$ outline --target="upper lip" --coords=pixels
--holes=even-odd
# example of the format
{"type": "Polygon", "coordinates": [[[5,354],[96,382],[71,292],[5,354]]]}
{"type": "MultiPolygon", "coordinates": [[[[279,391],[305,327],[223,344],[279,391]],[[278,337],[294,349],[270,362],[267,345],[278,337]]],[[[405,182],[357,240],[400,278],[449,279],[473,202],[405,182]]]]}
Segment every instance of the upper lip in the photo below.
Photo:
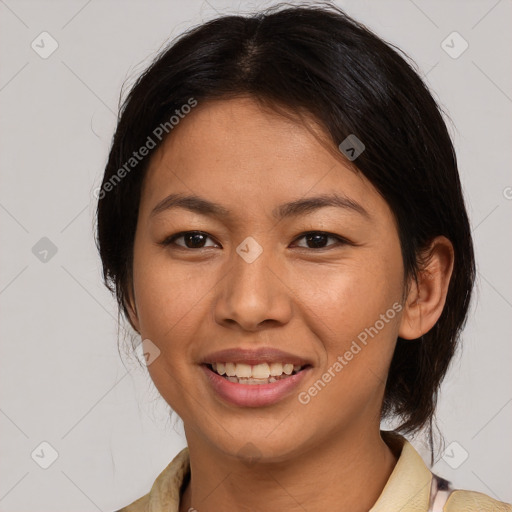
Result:
{"type": "Polygon", "coordinates": [[[286,352],[270,347],[264,347],[257,349],[246,349],[236,348],[226,349],[209,354],[204,357],[202,362],[203,364],[222,363],[230,362],[233,363],[244,363],[250,365],[255,365],[263,363],[289,363],[302,366],[311,365],[310,361],[302,357],[286,352]]]}

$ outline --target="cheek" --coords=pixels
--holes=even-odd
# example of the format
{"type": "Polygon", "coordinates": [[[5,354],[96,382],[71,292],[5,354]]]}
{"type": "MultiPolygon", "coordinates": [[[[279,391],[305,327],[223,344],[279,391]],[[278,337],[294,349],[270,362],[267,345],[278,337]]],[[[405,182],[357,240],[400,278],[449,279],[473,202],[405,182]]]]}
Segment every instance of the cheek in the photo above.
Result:
{"type": "Polygon", "coordinates": [[[305,294],[304,311],[308,316],[306,321],[318,340],[318,350],[322,355],[319,371],[314,382],[310,382],[299,397],[299,403],[305,404],[312,417],[331,415],[335,424],[355,417],[368,406],[377,408],[384,390],[388,370],[396,342],[400,309],[401,284],[400,273],[388,269],[387,273],[375,261],[373,265],[354,266],[342,272],[331,272],[328,280],[322,282],[314,294],[305,294]],[[333,409],[333,404],[338,404],[338,408],[333,409]]]}
{"type": "Polygon", "coordinates": [[[325,411],[330,408],[332,403],[337,403],[346,410],[338,412],[343,418],[348,410],[354,413],[364,404],[378,402],[383,391],[389,366],[397,339],[401,305],[402,277],[401,254],[391,247],[387,254],[369,250],[366,254],[335,269],[326,267],[323,271],[305,273],[299,281],[303,285],[297,294],[305,299],[303,311],[310,329],[314,331],[318,345],[318,350],[322,355],[321,361],[320,382],[312,388],[306,389],[304,399],[311,398],[311,410],[325,411]]]}
{"type": "Polygon", "coordinates": [[[134,287],[141,335],[153,340],[159,345],[163,345],[168,339],[174,339],[178,336],[190,336],[199,324],[197,317],[204,314],[204,306],[206,302],[208,290],[212,289],[215,283],[212,273],[204,272],[190,265],[185,265],[174,262],[162,251],[153,252],[148,248],[135,249],[134,258],[134,287]]]}
{"type": "Polygon", "coordinates": [[[364,329],[374,324],[401,296],[402,285],[401,266],[395,264],[391,266],[384,261],[368,253],[368,257],[362,257],[343,265],[324,267],[320,265],[314,269],[306,269],[297,274],[293,281],[298,284],[293,287],[299,302],[303,304],[305,314],[309,311],[313,322],[316,317],[319,329],[328,334],[327,339],[342,340],[356,336],[364,329]]]}

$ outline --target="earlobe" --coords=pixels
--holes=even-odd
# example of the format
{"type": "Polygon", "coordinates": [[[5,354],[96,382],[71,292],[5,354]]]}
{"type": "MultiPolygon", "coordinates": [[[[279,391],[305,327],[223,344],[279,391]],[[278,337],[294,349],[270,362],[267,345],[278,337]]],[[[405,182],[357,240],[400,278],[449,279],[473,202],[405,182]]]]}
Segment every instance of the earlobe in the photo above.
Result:
{"type": "Polygon", "coordinates": [[[410,287],[404,306],[398,336],[404,339],[415,339],[422,336],[421,328],[422,324],[421,306],[418,301],[419,297],[420,279],[419,277],[417,282],[413,279],[411,279],[410,287]]]}
{"type": "Polygon", "coordinates": [[[399,337],[406,339],[417,339],[429,331],[435,324],[441,315],[445,304],[454,263],[454,253],[452,244],[445,236],[439,236],[434,239],[426,251],[425,262],[418,272],[417,282],[412,280],[409,292],[406,300],[399,330],[399,337]]]}

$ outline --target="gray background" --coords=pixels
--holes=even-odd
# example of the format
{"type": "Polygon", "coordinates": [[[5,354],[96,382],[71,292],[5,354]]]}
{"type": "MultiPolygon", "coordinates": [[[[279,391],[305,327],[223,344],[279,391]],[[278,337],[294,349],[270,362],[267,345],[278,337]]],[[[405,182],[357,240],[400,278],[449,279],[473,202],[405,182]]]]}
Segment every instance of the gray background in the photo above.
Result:
{"type": "MultiPolygon", "coordinates": [[[[93,240],[94,196],[105,164],[114,127],[120,89],[126,78],[130,84],[164,42],[193,25],[223,13],[250,10],[256,3],[211,1],[30,1],[0,0],[1,65],[0,70],[0,162],[1,166],[0,219],[1,234],[0,299],[1,308],[0,511],[111,511],[147,493],[156,476],[185,444],[181,423],[171,416],[146,373],[132,359],[123,364],[117,349],[117,315],[115,302],[101,283],[99,261],[93,240]],[[46,31],[58,42],[58,49],[45,60],[31,48],[32,41],[48,50],[52,42],[40,33],[46,31]],[[48,442],[59,456],[47,470],[39,466],[51,462],[52,449],[40,443],[48,442]]],[[[338,2],[349,13],[412,56],[450,118],[475,240],[478,263],[477,295],[464,336],[464,346],[445,381],[438,411],[439,423],[449,449],[433,469],[459,487],[477,490],[504,501],[512,501],[511,462],[512,387],[510,374],[512,305],[510,259],[512,240],[509,220],[512,207],[511,144],[512,78],[510,61],[512,4],[510,0],[452,1],[378,1],[338,2]],[[470,45],[457,59],[447,54],[441,43],[456,30],[470,45]]],[[[462,50],[463,40],[451,37],[446,42],[452,53],[462,50]]],[[[421,438],[412,443],[428,458],[421,438]]]]}

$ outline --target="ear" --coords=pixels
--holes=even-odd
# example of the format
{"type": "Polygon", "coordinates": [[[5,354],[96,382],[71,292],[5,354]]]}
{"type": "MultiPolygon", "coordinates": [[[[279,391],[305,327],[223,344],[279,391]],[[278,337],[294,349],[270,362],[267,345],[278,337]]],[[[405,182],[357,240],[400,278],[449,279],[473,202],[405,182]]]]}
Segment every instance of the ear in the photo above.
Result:
{"type": "Polygon", "coordinates": [[[444,307],[454,263],[454,252],[452,244],[445,236],[439,236],[434,239],[425,251],[423,267],[419,269],[417,282],[411,278],[409,293],[405,302],[404,312],[402,316],[398,336],[405,339],[415,339],[419,338],[433,327],[441,315],[444,307]]]}
{"type": "Polygon", "coordinates": [[[130,324],[135,331],[140,335],[140,327],[136,305],[135,299],[135,295],[132,283],[130,283],[127,288],[129,290],[125,296],[124,303],[129,315],[129,320],[130,324]]]}

